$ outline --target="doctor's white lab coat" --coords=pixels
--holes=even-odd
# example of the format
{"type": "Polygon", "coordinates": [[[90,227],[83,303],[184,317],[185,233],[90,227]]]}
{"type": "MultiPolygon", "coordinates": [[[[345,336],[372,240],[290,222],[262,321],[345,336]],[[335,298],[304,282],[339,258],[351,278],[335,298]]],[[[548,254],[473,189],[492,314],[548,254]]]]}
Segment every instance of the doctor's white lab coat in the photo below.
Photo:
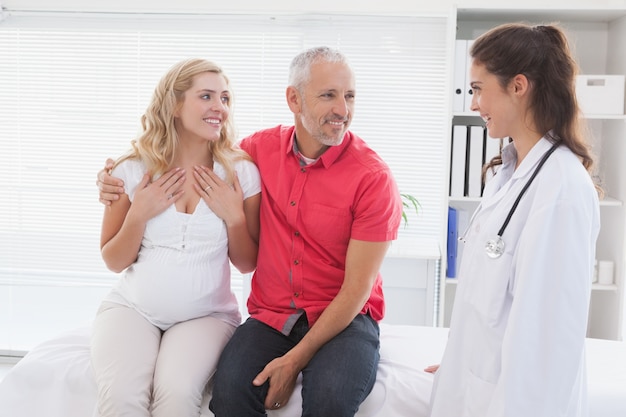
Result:
{"type": "Polygon", "coordinates": [[[600,226],[598,197],[589,175],[575,155],[563,144],[550,156],[522,198],[502,236],[505,243],[505,253],[497,259],[489,258],[485,251],[486,242],[496,236],[516,198],[551,143],[543,138],[534,147],[515,171],[516,152],[511,143],[503,151],[503,165],[487,185],[481,202],[464,237],[464,246],[447,347],[435,380],[432,398],[432,417],[581,417],[587,415],[585,354],[584,347],[596,242],[600,226]]]}

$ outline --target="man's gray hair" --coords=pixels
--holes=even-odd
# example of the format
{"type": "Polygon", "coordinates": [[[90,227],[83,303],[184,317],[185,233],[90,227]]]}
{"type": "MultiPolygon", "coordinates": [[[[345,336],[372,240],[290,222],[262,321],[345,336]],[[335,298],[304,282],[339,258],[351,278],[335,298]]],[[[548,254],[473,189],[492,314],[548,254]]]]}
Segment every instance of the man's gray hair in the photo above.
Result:
{"type": "Polygon", "coordinates": [[[312,65],[320,62],[337,63],[343,63],[349,66],[349,63],[346,56],[338,50],[324,46],[320,46],[305,50],[294,57],[290,65],[289,74],[289,86],[295,87],[298,91],[302,91],[302,87],[310,80],[310,70],[312,65]]]}

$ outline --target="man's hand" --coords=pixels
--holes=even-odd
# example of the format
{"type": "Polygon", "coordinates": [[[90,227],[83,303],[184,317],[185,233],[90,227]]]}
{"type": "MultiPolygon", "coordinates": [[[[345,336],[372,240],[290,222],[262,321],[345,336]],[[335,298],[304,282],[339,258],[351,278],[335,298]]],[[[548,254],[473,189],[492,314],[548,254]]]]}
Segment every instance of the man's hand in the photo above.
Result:
{"type": "MultiPolygon", "coordinates": [[[[117,201],[124,192],[124,182],[120,179],[110,175],[112,169],[115,161],[109,158],[106,161],[104,168],[98,172],[96,184],[99,190],[99,201],[106,206],[111,205],[112,201],[117,201]]],[[[163,175],[167,180],[167,184],[166,191],[169,187],[173,187],[167,193],[170,197],[169,203],[174,203],[181,196],[182,192],[181,186],[185,179],[184,170],[174,168],[163,175]]]]}
{"type": "Polygon", "coordinates": [[[114,164],[114,160],[108,158],[103,169],[98,172],[96,184],[99,190],[99,201],[103,204],[107,206],[111,205],[111,202],[119,199],[120,194],[124,194],[124,182],[120,179],[111,176],[110,174],[114,164]]]}
{"type": "Polygon", "coordinates": [[[269,380],[269,387],[265,402],[265,409],[277,409],[285,405],[289,400],[294,390],[300,369],[294,366],[287,356],[283,356],[275,359],[266,365],[262,372],[257,375],[253,382],[254,386],[260,386],[269,380]]]}

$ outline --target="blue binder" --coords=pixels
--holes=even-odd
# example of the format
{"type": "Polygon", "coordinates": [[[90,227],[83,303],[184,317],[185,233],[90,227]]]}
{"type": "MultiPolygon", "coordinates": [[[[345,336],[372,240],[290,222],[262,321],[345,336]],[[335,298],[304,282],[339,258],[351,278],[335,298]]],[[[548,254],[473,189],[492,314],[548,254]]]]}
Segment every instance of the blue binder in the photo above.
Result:
{"type": "Polygon", "coordinates": [[[448,223],[447,246],[446,278],[456,278],[458,241],[458,213],[456,209],[452,207],[449,207],[448,212],[448,223]]]}

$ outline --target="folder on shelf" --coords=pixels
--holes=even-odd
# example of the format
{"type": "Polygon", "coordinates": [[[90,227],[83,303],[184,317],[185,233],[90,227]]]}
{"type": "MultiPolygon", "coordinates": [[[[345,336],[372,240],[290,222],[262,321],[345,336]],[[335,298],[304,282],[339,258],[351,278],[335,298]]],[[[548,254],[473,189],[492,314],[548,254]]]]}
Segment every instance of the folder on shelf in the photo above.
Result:
{"type": "Polygon", "coordinates": [[[456,278],[457,255],[458,239],[457,216],[457,210],[453,207],[448,207],[448,219],[447,252],[446,273],[446,277],[451,278],[456,278]]]}
{"type": "MultiPolygon", "coordinates": [[[[487,129],[485,129],[485,139],[484,162],[485,164],[489,163],[494,157],[499,155],[501,151],[503,140],[498,138],[494,138],[490,136],[487,129]]],[[[491,178],[492,174],[491,170],[486,173],[485,181],[487,181],[491,178]]],[[[484,189],[484,183],[483,186],[484,189]]]]}
{"type": "Polygon", "coordinates": [[[472,112],[471,108],[471,104],[473,95],[470,86],[471,79],[469,73],[471,66],[471,60],[469,52],[475,40],[466,40],[466,58],[465,79],[466,77],[465,84],[464,110],[462,110],[466,113],[472,112]]]}
{"type": "Polygon", "coordinates": [[[450,186],[449,195],[452,197],[463,197],[465,194],[466,172],[467,128],[465,125],[452,125],[452,132],[451,158],[450,167],[450,186]]]}
{"type": "Polygon", "coordinates": [[[467,184],[467,197],[480,197],[482,193],[482,179],[483,155],[485,136],[485,128],[482,126],[469,126],[468,145],[468,161],[467,184]]]}
{"type": "Polygon", "coordinates": [[[462,237],[466,232],[469,225],[470,215],[470,211],[456,207],[457,230],[458,236],[457,241],[456,256],[456,275],[458,278],[458,273],[462,259],[463,251],[465,245],[466,244],[458,240],[458,238],[462,237]]]}
{"type": "Polygon", "coordinates": [[[467,40],[457,39],[455,43],[454,72],[453,87],[453,112],[460,113],[464,112],[465,108],[464,102],[466,93],[467,86],[467,40]]]}

